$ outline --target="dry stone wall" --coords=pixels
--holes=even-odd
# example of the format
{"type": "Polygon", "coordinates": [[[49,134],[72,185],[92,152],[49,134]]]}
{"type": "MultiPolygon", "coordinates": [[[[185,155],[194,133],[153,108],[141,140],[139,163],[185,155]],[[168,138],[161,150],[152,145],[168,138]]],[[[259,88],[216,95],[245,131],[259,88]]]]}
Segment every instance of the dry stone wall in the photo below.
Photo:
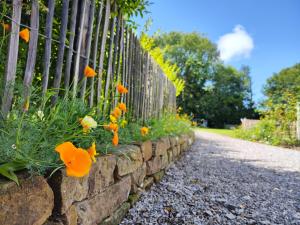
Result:
{"type": "Polygon", "coordinates": [[[61,170],[55,173],[52,177],[47,179],[40,176],[27,177],[25,176],[20,179],[20,187],[12,182],[0,181],[0,225],[97,225],[111,225],[118,224],[132,205],[138,200],[141,192],[147,189],[155,182],[159,182],[163,176],[165,169],[183,153],[194,141],[195,137],[193,131],[191,133],[174,137],[167,137],[154,141],[146,141],[142,143],[137,143],[133,145],[120,146],[118,150],[123,153],[119,155],[106,155],[97,158],[97,162],[93,166],[89,175],[80,179],[66,176],[65,170],[61,170]]]}

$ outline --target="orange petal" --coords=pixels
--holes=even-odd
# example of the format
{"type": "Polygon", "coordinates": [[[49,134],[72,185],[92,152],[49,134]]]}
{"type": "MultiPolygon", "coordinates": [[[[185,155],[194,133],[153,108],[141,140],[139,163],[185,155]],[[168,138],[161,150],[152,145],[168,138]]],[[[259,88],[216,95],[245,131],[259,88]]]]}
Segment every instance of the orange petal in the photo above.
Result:
{"type": "Polygon", "coordinates": [[[126,89],[123,85],[119,84],[117,86],[117,91],[122,94],[126,94],[128,92],[127,87],[126,89]]]}
{"type": "Polygon", "coordinates": [[[10,31],[10,24],[8,24],[2,23],[3,29],[7,31],[10,31]]]}
{"type": "Polygon", "coordinates": [[[128,111],[127,110],[126,105],[127,104],[121,103],[118,104],[119,109],[123,111],[124,112],[128,111]]]}
{"type": "Polygon", "coordinates": [[[60,153],[60,158],[66,165],[71,162],[74,158],[74,153],[75,155],[76,147],[70,142],[64,142],[56,147],[55,150],[60,153]]]}
{"type": "Polygon", "coordinates": [[[96,74],[95,70],[87,65],[84,70],[84,75],[87,77],[94,77],[96,74]]]}
{"type": "Polygon", "coordinates": [[[117,146],[119,141],[118,135],[115,131],[114,134],[112,141],[112,144],[115,146],[117,146]]]}
{"type": "Polygon", "coordinates": [[[23,30],[19,32],[19,36],[27,43],[29,42],[30,38],[30,32],[28,28],[27,28],[23,29],[23,30]]]}
{"type": "Polygon", "coordinates": [[[74,158],[68,166],[67,164],[67,175],[70,176],[78,177],[82,177],[88,174],[90,170],[92,163],[91,157],[87,151],[80,148],[78,148],[75,153],[75,157],[74,158]]]}

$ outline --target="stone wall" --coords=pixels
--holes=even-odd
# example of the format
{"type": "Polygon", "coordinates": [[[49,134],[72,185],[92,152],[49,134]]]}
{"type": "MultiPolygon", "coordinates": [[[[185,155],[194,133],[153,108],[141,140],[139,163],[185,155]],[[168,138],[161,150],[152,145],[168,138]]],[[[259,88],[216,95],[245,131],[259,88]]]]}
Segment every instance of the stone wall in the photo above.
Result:
{"type": "Polygon", "coordinates": [[[101,156],[97,158],[97,162],[94,163],[89,175],[80,179],[66,176],[64,169],[57,172],[49,179],[39,176],[27,177],[25,176],[20,178],[20,187],[12,182],[0,181],[0,225],[74,225],[78,224],[83,225],[97,225],[95,224],[107,225],[118,224],[132,205],[139,199],[140,193],[151,186],[155,182],[159,182],[164,174],[164,170],[185,151],[187,150],[194,141],[195,137],[193,131],[191,133],[174,137],[168,137],[153,141],[148,141],[134,145],[120,146],[118,150],[121,154],[101,156]]]}

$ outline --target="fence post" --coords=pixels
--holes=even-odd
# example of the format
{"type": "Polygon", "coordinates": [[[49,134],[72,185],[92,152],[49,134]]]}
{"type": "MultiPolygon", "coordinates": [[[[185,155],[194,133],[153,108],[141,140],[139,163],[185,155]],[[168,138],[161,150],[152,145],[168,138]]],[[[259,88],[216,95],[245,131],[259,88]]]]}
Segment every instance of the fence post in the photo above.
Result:
{"type": "Polygon", "coordinates": [[[13,21],[11,25],[11,31],[9,43],[9,47],[6,66],[5,75],[5,85],[3,93],[2,103],[1,108],[1,112],[4,119],[7,115],[10,110],[12,102],[13,96],[14,87],[16,75],[16,70],[18,57],[19,43],[19,32],[20,28],[19,24],[21,19],[22,1],[23,0],[14,0],[13,3],[13,8],[12,17],[13,21]]]}
{"type": "Polygon", "coordinates": [[[297,102],[297,122],[296,126],[297,128],[296,127],[297,131],[297,140],[300,140],[300,102],[297,102]]]}

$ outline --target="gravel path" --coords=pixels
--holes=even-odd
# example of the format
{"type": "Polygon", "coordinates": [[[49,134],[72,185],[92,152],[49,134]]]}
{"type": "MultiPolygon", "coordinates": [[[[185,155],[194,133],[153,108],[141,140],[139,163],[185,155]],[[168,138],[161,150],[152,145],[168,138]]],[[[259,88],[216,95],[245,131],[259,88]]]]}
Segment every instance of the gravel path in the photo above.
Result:
{"type": "Polygon", "coordinates": [[[168,170],[160,183],[152,186],[150,191],[143,193],[141,199],[129,212],[121,224],[149,225],[153,224],[197,224],[277,224],[300,225],[300,152],[231,138],[211,133],[196,132],[197,140],[190,150],[168,170]]]}

